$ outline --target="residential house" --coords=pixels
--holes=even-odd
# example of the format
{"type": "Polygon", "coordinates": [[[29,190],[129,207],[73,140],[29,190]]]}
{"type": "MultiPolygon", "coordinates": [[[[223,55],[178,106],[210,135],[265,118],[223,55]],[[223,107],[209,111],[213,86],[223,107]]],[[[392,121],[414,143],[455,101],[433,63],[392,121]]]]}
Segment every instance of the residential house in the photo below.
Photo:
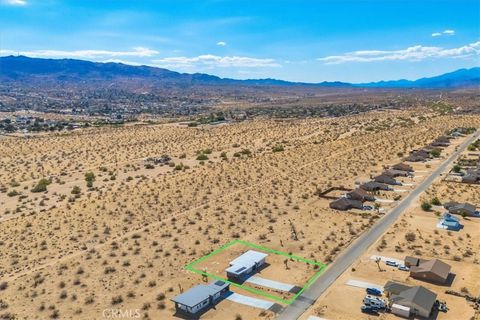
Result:
{"type": "Polygon", "coordinates": [[[412,152],[411,153],[405,160],[411,162],[422,162],[430,158],[430,154],[428,151],[424,150],[416,150],[412,152]]]}
{"type": "Polygon", "coordinates": [[[393,189],[386,184],[373,181],[371,181],[360,185],[360,187],[361,189],[372,192],[373,191],[378,191],[382,190],[386,191],[390,191],[393,189]]]}
{"type": "Polygon", "coordinates": [[[462,178],[462,182],[471,184],[480,183],[480,169],[476,168],[478,169],[473,169],[467,170],[467,172],[462,178]]]}
{"type": "Polygon", "coordinates": [[[410,315],[428,318],[431,314],[437,298],[437,294],[429,290],[422,286],[416,286],[412,287],[391,281],[388,281],[384,287],[384,291],[387,295],[390,302],[390,306],[394,304],[410,308],[410,315]]]}
{"type": "Polygon", "coordinates": [[[229,279],[240,281],[244,280],[257,271],[261,266],[265,264],[268,254],[252,250],[248,250],[240,256],[230,262],[229,267],[225,270],[229,279]]]}
{"type": "Polygon", "coordinates": [[[409,172],[414,172],[414,171],[413,167],[407,164],[403,163],[399,163],[392,166],[391,169],[404,171],[409,172]]]}
{"type": "Polygon", "coordinates": [[[416,264],[412,264],[415,258],[411,257],[405,257],[405,265],[409,264],[410,272],[410,276],[414,278],[426,281],[444,284],[447,282],[450,272],[451,266],[446,263],[442,261],[437,259],[429,260],[418,259],[416,264]]]}
{"type": "Polygon", "coordinates": [[[217,303],[223,296],[223,295],[229,291],[229,283],[218,280],[207,285],[201,284],[194,287],[185,292],[178,295],[171,299],[175,304],[176,312],[192,315],[196,315],[204,311],[217,303]]]}
{"type": "Polygon", "coordinates": [[[455,214],[469,216],[480,216],[480,213],[477,211],[475,206],[471,204],[467,203],[448,202],[444,204],[444,208],[448,210],[450,214],[455,214]]]}
{"type": "Polygon", "coordinates": [[[453,216],[449,213],[444,213],[436,227],[439,228],[454,231],[458,231],[464,227],[459,223],[459,219],[453,216]]]}
{"type": "Polygon", "coordinates": [[[375,182],[383,183],[389,185],[401,185],[401,183],[397,181],[393,178],[383,174],[382,175],[376,176],[374,179],[375,182]]]}
{"type": "Polygon", "coordinates": [[[375,201],[375,197],[370,194],[365,190],[360,188],[358,188],[350,192],[346,195],[348,199],[350,199],[357,200],[362,202],[369,201],[375,201]]]}
{"type": "Polygon", "coordinates": [[[399,177],[399,176],[406,177],[411,176],[411,173],[407,171],[398,170],[392,169],[387,169],[381,174],[392,178],[399,177]]]}
{"type": "Polygon", "coordinates": [[[353,208],[359,209],[363,209],[363,205],[362,201],[345,198],[340,198],[330,203],[330,208],[344,211],[349,210],[353,208]]]}

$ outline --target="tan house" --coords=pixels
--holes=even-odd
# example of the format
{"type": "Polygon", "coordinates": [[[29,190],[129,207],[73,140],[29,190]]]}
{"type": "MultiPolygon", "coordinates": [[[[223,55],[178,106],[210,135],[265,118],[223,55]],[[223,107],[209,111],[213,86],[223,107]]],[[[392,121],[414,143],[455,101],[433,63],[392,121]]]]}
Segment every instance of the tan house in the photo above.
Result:
{"type": "Polygon", "coordinates": [[[417,261],[413,260],[417,258],[409,257],[405,257],[405,265],[410,268],[410,276],[417,279],[426,281],[430,282],[439,283],[443,284],[447,282],[450,272],[451,266],[438,259],[429,260],[417,259],[417,261]]]}
{"type": "Polygon", "coordinates": [[[411,287],[400,283],[389,281],[384,285],[384,290],[389,300],[391,306],[394,305],[405,307],[410,315],[428,318],[431,314],[437,297],[436,293],[429,290],[422,286],[417,286],[411,287]]]}

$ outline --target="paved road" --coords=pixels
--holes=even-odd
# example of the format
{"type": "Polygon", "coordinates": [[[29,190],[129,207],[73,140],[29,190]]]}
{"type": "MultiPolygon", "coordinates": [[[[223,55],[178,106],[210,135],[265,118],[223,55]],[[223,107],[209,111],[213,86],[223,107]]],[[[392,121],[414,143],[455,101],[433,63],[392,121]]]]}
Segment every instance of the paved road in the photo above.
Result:
{"type": "Polygon", "coordinates": [[[420,194],[424,192],[446,169],[480,134],[477,132],[458,147],[456,151],[449,157],[422,182],[402,201],[393,209],[376,223],[373,227],[363,234],[356,240],[331,264],[321,276],[290,305],[286,307],[278,317],[279,320],[289,320],[298,319],[324,292],[338,277],[362,255],[402,214],[417,198],[420,194]]]}

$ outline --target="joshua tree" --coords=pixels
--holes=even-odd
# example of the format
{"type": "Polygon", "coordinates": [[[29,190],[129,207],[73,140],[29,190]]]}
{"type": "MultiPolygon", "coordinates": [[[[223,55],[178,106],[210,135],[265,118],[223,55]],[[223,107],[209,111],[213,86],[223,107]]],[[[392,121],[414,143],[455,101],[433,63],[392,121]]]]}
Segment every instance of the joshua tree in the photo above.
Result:
{"type": "Polygon", "coordinates": [[[380,265],[381,259],[382,258],[378,257],[375,259],[375,263],[376,263],[380,273],[381,272],[383,271],[383,270],[380,265]]]}

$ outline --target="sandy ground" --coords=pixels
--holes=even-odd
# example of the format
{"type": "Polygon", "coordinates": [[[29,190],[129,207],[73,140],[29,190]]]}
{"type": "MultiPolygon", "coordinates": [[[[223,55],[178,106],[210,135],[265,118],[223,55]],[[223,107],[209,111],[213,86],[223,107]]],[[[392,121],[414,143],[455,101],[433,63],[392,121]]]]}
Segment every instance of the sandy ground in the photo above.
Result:
{"type": "MultiPolygon", "coordinates": [[[[0,298],[8,305],[0,314],[10,313],[21,319],[42,319],[57,315],[62,318],[95,319],[102,317],[102,311],[109,308],[140,309],[143,317],[154,319],[171,319],[174,312],[170,298],[202,281],[200,276],[184,270],[184,266],[234,239],[241,239],[318,261],[332,262],[343,248],[384,213],[337,212],[328,208],[328,201],[315,197],[315,191],[341,185],[353,188],[360,177],[367,177],[382,166],[395,163],[410,150],[423,146],[449,129],[460,126],[480,126],[480,118],[426,115],[420,119],[415,113],[392,111],[329,119],[302,119],[285,122],[258,120],[223,126],[196,128],[160,125],[88,129],[65,134],[55,134],[30,138],[1,138],[0,143],[0,206],[1,231],[0,236],[0,283],[6,283],[0,298]],[[176,165],[182,162],[190,167],[179,170],[167,166],[144,169],[143,158],[169,154],[176,165]],[[40,178],[51,178],[47,193],[34,193],[30,191],[40,178]],[[96,176],[93,188],[87,188],[84,175],[91,170],[96,176]],[[206,162],[196,161],[197,151],[211,149],[206,162]],[[77,198],[71,192],[75,185],[82,189],[77,198]],[[283,152],[271,152],[276,144],[285,147],[283,152]],[[8,196],[14,189],[22,195],[8,196]],[[227,160],[221,158],[221,152],[226,152],[227,160]],[[294,228],[298,240],[291,236],[294,228]]],[[[203,316],[207,319],[235,319],[237,312],[244,320],[272,317],[270,313],[224,301],[203,316]]],[[[282,260],[269,266],[273,276],[286,268],[282,260]]],[[[299,281],[313,270],[307,268],[298,274],[299,281]]],[[[463,241],[478,241],[472,227],[471,240],[465,235],[463,241]]],[[[414,228],[413,217],[404,228],[414,228]]],[[[452,243],[449,257],[456,254],[452,243]]]]}

